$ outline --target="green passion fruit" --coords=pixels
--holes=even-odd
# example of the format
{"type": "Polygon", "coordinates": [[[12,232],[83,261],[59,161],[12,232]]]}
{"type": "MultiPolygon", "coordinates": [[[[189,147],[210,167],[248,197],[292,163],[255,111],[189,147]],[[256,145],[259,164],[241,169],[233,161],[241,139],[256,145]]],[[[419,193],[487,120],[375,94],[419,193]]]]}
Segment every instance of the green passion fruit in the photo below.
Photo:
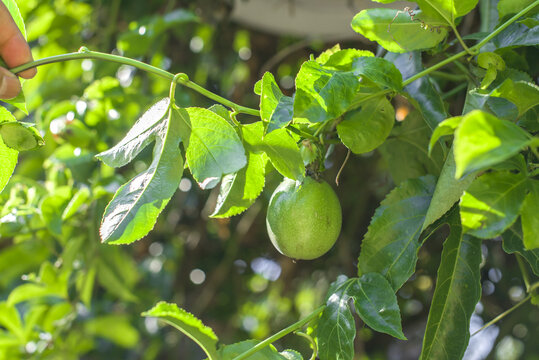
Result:
{"type": "Polygon", "coordinates": [[[321,256],[331,249],[340,234],[342,219],[342,213],[339,201],[333,189],[324,181],[318,181],[310,177],[307,177],[301,182],[285,178],[272,195],[268,208],[266,220],[267,231],[271,241],[278,251],[291,258],[296,259],[311,260],[321,256]]]}

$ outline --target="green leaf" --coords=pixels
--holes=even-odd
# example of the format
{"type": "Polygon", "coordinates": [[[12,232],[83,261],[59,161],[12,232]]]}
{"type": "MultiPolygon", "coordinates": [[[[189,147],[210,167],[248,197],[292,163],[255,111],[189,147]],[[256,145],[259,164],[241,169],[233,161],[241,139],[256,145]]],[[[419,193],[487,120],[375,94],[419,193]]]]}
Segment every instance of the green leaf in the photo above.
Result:
{"type": "Polygon", "coordinates": [[[433,148],[438,141],[442,136],[451,135],[453,134],[460,124],[462,120],[462,116],[452,117],[447,119],[440,123],[438,125],[434,130],[431,137],[429,144],[429,154],[433,148]]]}
{"type": "Polygon", "coordinates": [[[318,342],[319,358],[326,360],[352,360],[354,356],[354,339],[356,335],[356,330],[354,318],[348,304],[350,297],[346,292],[348,286],[350,281],[358,280],[356,278],[347,280],[345,276],[339,276],[338,280],[331,284],[326,301],[327,305],[318,321],[316,332],[318,342]]]}
{"type": "MultiPolygon", "coordinates": [[[[16,166],[18,158],[18,151],[11,148],[6,145],[0,135],[0,162],[2,165],[0,168],[0,193],[2,192],[12,175],[16,166]]],[[[8,110],[1,106],[0,107],[0,125],[5,122],[12,122],[17,120],[13,116],[8,110]]]]}
{"type": "Polygon", "coordinates": [[[80,209],[83,206],[87,203],[91,196],[90,191],[88,187],[81,187],[73,196],[65,208],[63,212],[61,217],[62,221],[68,219],[76,214],[80,209]]]}
{"type": "Polygon", "coordinates": [[[453,148],[451,148],[436,184],[436,187],[421,230],[424,230],[440,218],[459,200],[465,191],[475,179],[476,173],[471,173],[459,179],[455,179],[456,166],[453,153],[453,148]]]}
{"type": "MultiPolygon", "coordinates": [[[[433,86],[429,77],[425,76],[412,82],[404,88],[404,94],[411,102],[415,108],[421,112],[424,120],[431,130],[435,129],[437,125],[445,119],[449,117],[439,91],[433,86]]],[[[384,58],[393,63],[402,74],[404,80],[424,70],[422,64],[421,53],[417,51],[407,54],[398,54],[388,53],[384,58]]]]}
{"type": "Polygon", "coordinates": [[[167,303],[162,301],[158,303],[151,309],[140,314],[145,317],[155,317],[160,319],[169,325],[177,329],[190,338],[202,348],[210,360],[215,360],[220,359],[217,354],[216,347],[218,339],[212,329],[204,325],[200,320],[190,313],[180,308],[175,304],[167,303]]]}
{"type": "Polygon", "coordinates": [[[161,123],[166,116],[169,115],[169,109],[170,101],[167,97],[156,103],[141,116],[121,141],[113,147],[95,156],[109,166],[114,167],[120,167],[125,165],[132,161],[139,153],[155,139],[157,132],[161,130],[161,123]]]}
{"type": "Polygon", "coordinates": [[[446,25],[446,22],[428,18],[418,10],[414,15],[414,21],[406,12],[389,9],[378,9],[366,9],[357,14],[352,21],[352,28],[356,31],[370,40],[375,41],[388,51],[395,53],[403,53],[415,50],[422,50],[432,48],[444,40],[448,33],[446,25]]]}
{"type": "Polygon", "coordinates": [[[534,0],[499,0],[497,6],[498,13],[499,15],[499,19],[504,19],[506,16],[518,13],[519,11],[532,4],[534,0]]]}
{"type": "MultiPolygon", "coordinates": [[[[1,101],[8,104],[12,105],[16,108],[20,109],[21,111],[27,115],[28,115],[28,109],[27,111],[26,101],[24,93],[24,90],[21,90],[19,94],[14,98],[10,99],[2,99],[1,101]]],[[[24,79],[20,79],[21,85],[22,88],[24,85],[25,80],[24,79]]],[[[0,57],[0,66],[4,66],[4,62],[3,62],[0,57]]]]}
{"type": "Polygon", "coordinates": [[[534,250],[539,248],[539,181],[533,181],[531,187],[529,194],[526,197],[522,206],[521,213],[521,218],[523,234],[523,241],[524,245],[527,250],[534,250]]]}
{"type": "Polygon", "coordinates": [[[101,225],[100,234],[103,242],[118,244],[130,243],[143,237],[153,228],[159,215],[177,189],[183,172],[183,159],[179,149],[179,144],[181,137],[181,127],[186,117],[186,112],[170,107],[168,116],[161,121],[155,135],[154,158],[148,169],[139,174],[118,189],[105,211],[101,225]]]}
{"type": "Polygon", "coordinates": [[[406,339],[401,328],[401,318],[396,296],[393,289],[387,280],[379,273],[369,273],[357,278],[352,278],[333,285],[328,296],[326,306],[318,323],[317,334],[320,357],[324,359],[353,359],[353,341],[356,334],[355,324],[351,310],[348,305],[351,298],[353,301],[355,310],[364,322],[375,331],[386,333],[400,339],[406,339]]]}
{"type": "Polygon", "coordinates": [[[345,146],[349,148],[354,153],[359,154],[369,152],[375,149],[385,141],[392,129],[395,119],[395,115],[393,107],[384,95],[361,104],[360,108],[349,112],[344,115],[343,119],[337,126],[337,130],[339,137],[345,146]]]}
{"type": "Polygon", "coordinates": [[[243,168],[248,162],[240,139],[234,128],[222,117],[207,109],[194,107],[179,110],[175,110],[181,122],[182,132],[181,136],[186,147],[186,161],[194,178],[202,189],[210,189],[217,185],[223,175],[233,173],[243,168]]]}
{"type": "Polygon", "coordinates": [[[354,60],[353,65],[353,71],[356,76],[363,76],[370,80],[382,89],[390,89],[396,91],[402,90],[402,75],[392,62],[382,58],[368,56],[366,57],[360,57],[354,60]]]}
{"type": "Polygon", "coordinates": [[[455,132],[454,147],[454,151],[456,166],[455,178],[459,178],[466,174],[478,170],[484,169],[494,165],[515,155],[523,148],[532,143],[532,139],[526,132],[516,125],[508,121],[500,119],[492,115],[479,110],[475,110],[463,116],[459,126],[455,132]]]}
{"type": "Polygon", "coordinates": [[[256,153],[265,153],[268,157],[275,168],[280,173],[285,177],[296,180],[303,179],[305,170],[302,158],[298,147],[294,139],[288,133],[285,129],[276,130],[263,137],[263,123],[260,121],[258,122],[242,126],[241,130],[246,147],[248,151],[256,153]]]}
{"type": "Polygon", "coordinates": [[[269,133],[273,131],[287,126],[292,121],[293,113],[293,98],[283,95],[272,74],[266,71],[262,79],[261,87],[260,110],[262,120],[264,121],[265,133],[269,133]]]}
{"type": "Polygon", "coordinates": [[[14,121],[16,122],[0,122],[0,135],[2,138],[4,144],[8,147],[18,151],[23,151],[34,150],[44,145],[44,141],[38,131],[33,124],[29,123],[14,121]]]}
{"type": "Polygon", "coordinates": [[[441,170],[441,164],[443,161],[443,154],[440,145],[434,147],[430,158],[427,152],[428,141],[431,134],[431,130],[418,111],[413,111],[402,121],[395,124],[387,140],[378,148],[387,163],[389,171],[396,185],[407,179],[415,178],[429,174],[437,176],[441,170]]]}
{"type": "Polygon", "coordinates": [[[20,31],[26,40],[26,33],[24,21],[19,9],[15,1],[16,0],[2,0],[2,1],[8,10],[15,23],[20,31]]]}
{"type": "Polygon", "coordinates": [[[210,216],[216,218],[224,218],[236,215],[241,213],[251,206],[262,191],[265,183],[265,167],[267,159],[264,154],[256,154],[249,151],[247,166],[235,173],[227,175],[222,179],[220,191],[217,201],[216,207],[214,211],[210,216]]]}
{"type": "Polygon", "coordinates": [[[490,93],[490,96],[504,98],[515,104],[518,109],[519,115],[520,116],[533,107],[539,105],[539,87],[536,85],[528,82],[520,81],[515,82],[511,79],[507,79],[498,87],[490,93]]]}
{"type": "Polygon", "coordinates": [[[132,292],[138,280],[138,275],[136,263],[130,256],[123,252],[121,248],[109,248],[99,253],[99,257],[95,262],[96,273],[98,282],[110,293],[124,301],[133,302],[137,302],[138,298],[132,292]]]}
{"type": "Polygon", "coordinates": [[[460,213],[462,225],[464,232],[483,239],[490,239],[500,235],[516,220],[525,197],[527,188],[527,178],[523,173],[515,174],[510,172],[500,171],[496,172],[487,173],[475,179],[466,191],[462,197],[460,205],[460,213]]]}
{"type": "Polygon", "coordinates": [[[481,83],[481,88],[486,89],[496,78],[498,70],[505,70],[505,63],[501,56],[493,52],[485,52],[479,54],[477,58],[479,66],[487,70],[485,75],[481,83]]]}
{"type": "Polygon", "coordinates": [[[9,305],[5,302],[0,302],[0,325],[5,328],[11,333],[17,336],[20,342],[25,342],[25,337],[23,327],[20,316],[17,310],[14,305],[9,305]]]}
{"type": "Polygon", "coordinates": [[[360,83],[356,75],[350,71],[343,72],[326,68],[315,61],[311,60],[303,63],[296,78],[296,92],[293,107],[294,122],[299,123],[312,123],[321,122],[336,118],[345,113],[350,105],[351,105],[360,86],[360,83]]]}
{"type": "Polygon", "coordinates": [[[315,60],[326,68],[330,68],[334,70],[345,71],[352,71],[354,68],[354,62],[357,58],[366,57],[372,57],[375,55],[371,52],[366,50],[350,49],[346,49],[340,50],[340,47],[339,50],[328,53],[324,53],[315,60]]]}
{"type": "Polygon", "coordinates": [[[62,216],[70,199],[71,193],[70,189],[64,186],[61,191],[57,191],[44,197],[39,206],[40,211],[43,222],[51,233],[57,236],[61,236],[62,232],[62,227],[63,221],[62,216]]]}
{"type": "MultiPolygon", "coordinates": [[[[224,360],[231,360],[243,353],[249,350],[259,343],[257,340],[248,340],[237,343],[228,345],[220,346],[218,353],[218,357],[215,359],[224,360]]],[[[279,354],[275,348],[271,345],[269,345],[256,352],[250,356],[245,359],[248,360],[284,360],[289,359],[283,355],[279,354]]]]}
{"type": "Polygon", "coordinates": [[[88,334],[106,339],[119,346],[126,348],[133,348],[137,346],[139,342],[139,334],[136,328],[131,325],[130,320],[126,315],[114,315],[107,315],[92,319],[86,320],[83,324],[84,332],[88,334]]]}
{"type": "Polygon", "coordinates": [[[503,249],[507,254],[517,253],[526,259],[535,275],[539,276],[539,249],[527,250],[524,246],[521,222],[518,219],[507,231],[502,234],[503,244],[503,249]]]}
{"type": "MultiPolygon", "coordinates": [[[[534,26],[531,28],[522,23],[515,22],[510,25],[491,40],[492,41],[483,48],[484,51],[493,51],[497,49],[508,47],[531,46],[539,45],[539,25],[534,26]]],[[[533,20],[539,20],[539,13],[529,18],[533,20]]]]}
{"type": "Polygon", "coordinates": [[[461,359],[467,347],[470,336],[469,332],[471,316],[481,295],[480,277],[481,249],[481,240],[462,234],[457,209],[448,216],[447,221],[450,227],[450,234],[444,244],[433,297],[429,313],[420,359],[454,360],[461,359]]]}
{"type": "Polygon", "coordinates": [[[362,243],[358,266],[358,274],[360,275],[372,272],[377,272],[385,276],[396,292],[413,273],[417,260],[417,253],[420,246],[419,237],[434,190],[436,179],[432,176],[425,176],[420,178],[407,180],[389,193],[375,212],[362,243]]]}
{"type": "Polygon", "coordinates": [[[479,0],[418,0],[417,3],[422,11],[427,15],[434,18],[445,21],[449,25],[455,25],[455,19],[465,15],[475,8],[479,0]]]}

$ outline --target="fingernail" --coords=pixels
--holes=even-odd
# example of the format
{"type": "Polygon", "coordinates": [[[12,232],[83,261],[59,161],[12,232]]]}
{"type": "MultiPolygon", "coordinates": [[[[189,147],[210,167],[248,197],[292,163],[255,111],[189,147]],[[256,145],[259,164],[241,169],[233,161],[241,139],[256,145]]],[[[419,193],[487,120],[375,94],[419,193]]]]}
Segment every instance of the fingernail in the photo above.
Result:
{"type": "Polygon", "coordinates": [[[21,89],[20,83],[17,77],[6,69],[0,67],[0,99],[10,99],[16,97],[19,93],[21,89]]]}

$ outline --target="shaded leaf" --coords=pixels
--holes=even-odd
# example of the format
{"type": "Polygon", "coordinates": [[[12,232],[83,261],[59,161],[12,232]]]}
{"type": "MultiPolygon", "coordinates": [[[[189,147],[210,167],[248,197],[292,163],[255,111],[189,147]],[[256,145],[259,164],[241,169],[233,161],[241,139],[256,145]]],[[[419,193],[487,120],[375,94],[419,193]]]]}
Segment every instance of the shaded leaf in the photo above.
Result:
{"type": "Polygon", "coordinates": [[[395,115],[393,107],[385,97],[381,96],[362,104],[360,108],[346,113],[341,121],[337,126],[337,130],[339,137],[345,146],[349,148],[354,153],[359,154],[371,151],[378,147],[385,141],[392,129],[395,119],[395,115]]]}
{"type": "Polygon", "coordinates": [[[333,284],[328,295],[326,306],[318,323],[317,334],[320,357],[324,359],[353,359],[353,341],[356,334],[355,324],[349,304],[352,298],[355,310],[364,322],[375,331],[386,333],[400,339],[406,339],[402,333],[400,311],[397,303],[397,299],[393,289],[387,280],[379,273],[369,273],[357,278],[352,278],[345,281],[340,280],[333,284]]]}
{"type": "Polygon", "coordinates": [[[422,227],[423,230],[440,218],[459,200],[465,191],[475,179],[476,173],[471,173],[459,179],[455,179],[456,166],[453,153],[453,148],[451,148],[436,184],[432,199],[425,217],[425,220],[422,227]]]}
{"type": "Polygon", "coordinates": [[[247,150],[256,153],[265,153],[268,157],[275,168],[285,177],[296,180],[301,180],[304,176],[305,169],[299,149],[294,139],[288,133],[285,129],[276,130],[263,137],[263,125],[261,121],[242,126],[242,131],[243,139],[246,145],[247,150]]]}
{"type": "Polygon", "coordinates": [[[396,185],[407,179],[415,178],[429,174],[437,176],[440,172],[443,159],[443,154],[440,145],[435,146],[430,157],[427,152],[428,140],[431,134],[431,130],[418,111],[413,111],[408,115],[404,121],[396,123],[387,140],[378,148],[388,165],[388,169],[396,185]]]}
{"type": "Polygon", "coordinates": [[[539,249],[539,181],[533,181],[531,187],[530,192],[527,194],[521,209],[521,218],[523,234],[523,241],[524,247],[528,250],[532,250],[539,249]]]}
{"type": "MultiPolygon", "coordinates": [[[[508,47],[531,46],[539,45],[539,25],[534,26],[531,28],[522,23],[515,22],[511,24],[490,41],[490,43],[483,47],[482,51],[493,51],[497,49],[508,47]]],[[[530,19],[539,20],[539,14],[530,17],[530,19]]]]}
{"type": "Polygon", "coordinates": [[[430,19],[422,15],[421,11],[415,11],[414,20],[412,20],[408,13],[391,9],[376,8],[363,10],[354,17],[351,24],[353,29],[370,40],[375,41],[387,50],[396,53],[401,53],[432,48],[444,40],[447,35],[446,22],[430,19]]]}
{"type": "Polygon", "coordinates": [[[524,246],[522,231],[522,226],[520,220],[517,220],[509,229],[502,234],[503,244],[503,248],[506,253],[510,254],[517,253],[526,259],[535,275],[539,276],[539,249],[527,250],[524,246]]]}
{"type": "MultiPolygon", "coordinates": [[[[404,95],[411,101],[415,108],[421,112],[424,120],[432,132],[440,122],[449,117],[443,101],[439,92],[431,83],[429,76],[425,76],[412,82],[404,88],[404,95]]],[[[389,53],[384,58],[393,63],[402,74],[403,80],[407,79],[423,70],[421,55],[417,50],[409,54],[395,54],[389,53]]]]}
{"type": "Polygon", "coordinates": [[[84,331],[90,335],[91,335],[107,339],[117,345],[126,348],[133,348],[139,343],[139,334],[136,328],[131,325],[130,320],[126,315],[107,315],[87,320],[84,323],[84,331]]]}
{"type": "Polygon", "coordinates": [[[343,72],[326,68],[315,61],[311,60],[303,63],[296,78],[296,91],[294,99],[293,110],[294,122],[299,123],[314,123],[334,119],[345,113],[352,103],[360,85],[359,79],[353,72],[349,71],[343,72]]]}
{"type": "Polygon", "coordinates": [[[170,107],[168,117],[160,122],[159,128],[156,132],[153,160],[149,167],[144,171],[119,188],[105,210],[100,229],[101,241],[116,244],[124,244],[133,242],[145,236],[154,226],[160,213],[166,205],[178,187],[183,171],[183,159],[179,149],[179,144],[181,137],[181,125],[186,116],[186,112],[170,107]]]}
{"type": "Polygon", "coordinates": [[[175,111],[180,115],[182,139],[186,148],[186,161],[193,176],[203,190],[215,187],[223,175],[233,173],[243,168],[247,163],[245,152],[239,137],[234,128],[224,119],[210,110],[199,108],[189,108],[175,111]]]}
{"type": "Polygon", "coordinates": [[[485,174],[475,179],[467,189],[462,197],[460,205],[460,213],[462,225],[464,232],[483,239],[489,239],[500,235],[516,220],[525,197],[527,188],[527,178],[523,173],[516,174],[509,172],[498,171],[485,174]]]}
{"type": "Polygon", "coordinates": [[[256,154],[249,151],[247,166],[236,173],[227,175],[222,179],[220,191],[217,201],[216,207],[214,211],[210,216],[216,218],[224,218],[236,215],[241,213],[251,206],[262,191],[265,183],[265,167],[267,159],[264,154],[256,154]]]}
{"type": "Polygon", "coordinates": [[[24,343],[25,337],[23,327],[20,316],[17,310],[14,305],[9,305],[5,302],[0,302],[0,325],[5,328],[11,333],[17,336],[18,340],[24,343]]]}
{"type": "Polygon", "coordinates": [[[518,153],[521,149],[529,145],[533,140],[526,132],[516,125],[508,121],[500,119],[492,115],[479,110],[474,110],[464,116],[459,126],[455,132],[454,147],[454,151],[456,166],[455,178],[459,178],[466,174],[478,170],[487,168],[511,157],[518,153]]]}
{"type": "Polygon", "coordinates": [[[413,274],[417,260],[417,253],[420,246],[419,237],[434,190],[436,179],[432,176],[425,176],[420,178],[407,180],[389,193],[375,212],[362,243],[358,266],[358,274],[360,275],[372,272],[377,272],[385,276],[395,291],[413,274]]]}
{"type": "Polygon", "coordinates": [[[142,316],[149,317],[156,317],[162,320],[168,324],[174,327],[190,338],[202,348],[210,360],[215,360],[220,358],[217,355],[216,347],[218,339],[212,329],[206,326],[197,318],[193,315],[178,307],[177,305],[164,302],[160,302],[151,309],[141,314],[142,316]]]}
{"type": "Polygon", "coordinates": [[[458,209],[449,215],[447,221],[450,227],[450,234],[444,243],[434,294],[429,313],[420,359],[433,359],[448,360],[461,359],[467,347],[470,336],[469,330],[471,316],[481,295],[480,276],[481,250],[481,240],[465,235],[463,237],[459,220],[458,209]]]}

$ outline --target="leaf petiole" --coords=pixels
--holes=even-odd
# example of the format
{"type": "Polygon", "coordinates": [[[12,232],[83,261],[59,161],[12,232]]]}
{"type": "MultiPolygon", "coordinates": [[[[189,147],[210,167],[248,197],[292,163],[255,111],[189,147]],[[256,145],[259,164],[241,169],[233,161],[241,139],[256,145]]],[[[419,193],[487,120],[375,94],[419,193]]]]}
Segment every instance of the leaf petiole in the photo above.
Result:
{"type": "Polygon", "coordinates": [[[286,328],[271,336],[254,346],[254,347],[232,359],[233,360],[241,360],[245,359],[286,335],[295,331],[316,318],[322,313],[326,306],[324,305],[318,308],[311,313],[306,317],[293,324],[286,328]]]}

